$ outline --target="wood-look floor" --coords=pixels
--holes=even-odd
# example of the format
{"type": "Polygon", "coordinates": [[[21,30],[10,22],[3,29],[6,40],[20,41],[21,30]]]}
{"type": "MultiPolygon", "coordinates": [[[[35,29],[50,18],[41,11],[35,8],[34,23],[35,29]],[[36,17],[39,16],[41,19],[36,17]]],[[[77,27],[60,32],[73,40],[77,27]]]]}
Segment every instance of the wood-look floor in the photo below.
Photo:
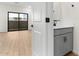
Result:
{"type": "MultiPolygon", "coordinates": [[[[0,56],[31,56],[32,54],[32,35],[31,31],[12,31],[14,32],[10,32],[0,33],[0,56]]],[[[77,55],[71,52],[72,53],[70,53],[65,56],[77,56],[77,55]]]]}
{"type": "Polygon", "coordinates": [[[79,56],[75,54],[73,54],[75,53],[71,53],[65,56],[79,56]]]}
{"type": "Polygon", "coordinates": [[[65,56],[79,56],[76,54],[72,51],[70,51],[70,52],[64,55],[65,56]]]}
{"type": "Polygon", "coordinates": [[[32,44],[31,40],[32,42],[32,37],[30,36],[32,36],[30,31],[14,31],[12,32],[0,33],[0,56],[31,56],[32,54],[32,47],[31,49],[32,45],[30,44],[32,44]]]}

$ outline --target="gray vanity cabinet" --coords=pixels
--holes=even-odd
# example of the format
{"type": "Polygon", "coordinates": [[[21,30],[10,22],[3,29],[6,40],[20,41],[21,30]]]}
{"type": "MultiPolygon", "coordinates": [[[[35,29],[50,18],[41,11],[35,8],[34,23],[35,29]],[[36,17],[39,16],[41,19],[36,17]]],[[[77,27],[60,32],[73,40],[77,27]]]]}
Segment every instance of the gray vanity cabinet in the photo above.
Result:
{"type": "Polygon", "coordinates": [[[63,40],[63,36],[61,35],[62,36],[57,36],[55,37],[54,46],[54,54],[55,56],[59,56],[63,55],[64,51],[64,47],[63,49],[64,45],[62,44],[64,44],[63,40]]]}
{"type": "Polygon", "coordinates": [[[61,56],[64,55],[69,52],[73,50],[73,28],[55,29],[54,32],[56,34],[54,35],[54,54],[55,56],[61,56]],[[58,31],[56,32],[56,31],[58,31]],[[59,32],[57,33],[57,32],[59,32]]]}
{"type": "Polygon", "coordinates": [[[65,54],[69,52],[70,51],[72,51],[73,47],[73,42],[72,38],[73,40],[72,35],[73,37],[72,33],[67,33],[69,34],[66,34],[63,36],[66,37],[66,41],[64,37],[64,48],[65,51],[64,52],[65,54]]]}

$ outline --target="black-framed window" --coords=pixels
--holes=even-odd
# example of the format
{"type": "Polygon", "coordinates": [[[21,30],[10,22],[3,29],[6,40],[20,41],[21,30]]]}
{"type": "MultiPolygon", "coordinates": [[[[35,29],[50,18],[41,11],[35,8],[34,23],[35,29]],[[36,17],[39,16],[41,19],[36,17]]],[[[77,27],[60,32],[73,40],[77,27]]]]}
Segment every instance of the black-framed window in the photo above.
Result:
{"type": "Polygon", "coordinates": [[[28,30],[28,13],[15,12],[8,12],[8,31],[15,31],[24,30],[28,30]]]}

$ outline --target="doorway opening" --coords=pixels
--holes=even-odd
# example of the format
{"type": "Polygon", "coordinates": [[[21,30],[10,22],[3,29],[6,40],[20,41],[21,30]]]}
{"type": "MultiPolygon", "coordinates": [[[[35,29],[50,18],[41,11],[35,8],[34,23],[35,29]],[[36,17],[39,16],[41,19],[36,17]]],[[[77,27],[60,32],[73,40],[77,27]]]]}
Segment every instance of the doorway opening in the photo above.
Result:
{"type": "Polygon", "coordinates": [[[28,30],[28,13],[15,12],[8,12],[8,32],[11,31],[15,31],[28,30]]]}

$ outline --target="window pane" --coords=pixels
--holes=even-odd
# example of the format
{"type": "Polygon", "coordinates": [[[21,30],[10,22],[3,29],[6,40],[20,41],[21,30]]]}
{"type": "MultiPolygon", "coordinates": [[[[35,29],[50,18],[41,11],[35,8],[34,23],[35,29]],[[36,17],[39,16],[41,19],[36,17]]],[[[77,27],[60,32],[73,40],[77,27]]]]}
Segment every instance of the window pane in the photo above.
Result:
{"type": "Polygon", "coordinates": [[[20,14],[20,21],[27,21],[27,14],[20,14]]]}
{"type": "Polygon", "coordinates": [[[16,13],[9,13],[9,20],[12,21],[17,21],[18,19],[18,14],[16,13]]]}

